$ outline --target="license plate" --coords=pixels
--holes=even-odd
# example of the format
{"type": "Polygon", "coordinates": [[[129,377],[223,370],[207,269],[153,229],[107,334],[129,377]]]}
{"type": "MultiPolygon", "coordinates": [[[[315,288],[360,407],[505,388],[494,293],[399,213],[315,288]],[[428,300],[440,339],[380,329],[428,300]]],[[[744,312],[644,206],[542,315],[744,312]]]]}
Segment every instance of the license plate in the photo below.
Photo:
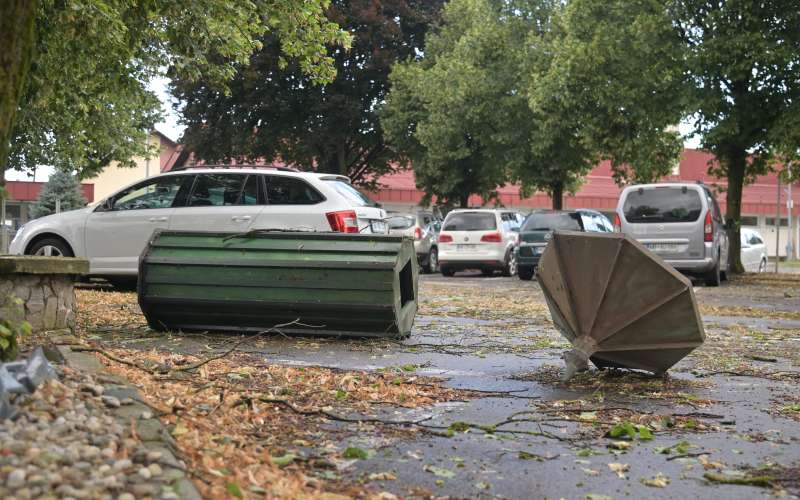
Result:
{"type": "Polygon", "coordinates": [[[466,252],[473,251],[475,247],[475,245],[467,244],[458,244],[456,245],[456,249],[457,251],[466,252]]]}
{"type": "Polygon", "coordinates": [[[656,243],[650,243],[646,245],[649,250],[660,253],[676,253],[680,251],[680,246],[676,244],[656,243]]]}
{"type": "Polygon", "coordinates": [[[371,228],[373,233],[386,233],[386,223],[382,221],[372,221],[371,224],[371,228]]]}

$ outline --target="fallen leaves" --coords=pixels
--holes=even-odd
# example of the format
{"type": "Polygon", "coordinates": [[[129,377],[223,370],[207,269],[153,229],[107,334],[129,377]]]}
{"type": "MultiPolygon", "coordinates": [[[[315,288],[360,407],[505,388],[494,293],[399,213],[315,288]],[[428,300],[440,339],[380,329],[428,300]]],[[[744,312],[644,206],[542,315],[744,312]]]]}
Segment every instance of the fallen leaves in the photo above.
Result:
{"type": "MultiPolygon", "coordinates": [[[[254,355],[235,352],[226,357],[209,361],[193,373],[171,371],[168,367],[185,366],[198,361],[199,357],[167,352],[108,349],[114,356],[136,365],[160,366],[164,369],[148,372],[115,362],[105,357],[101,358],[111,372],[122,375],[133,382],[152,406],[159,411],[191,468],[204,480],[196,483],[205,496],[214,498],[227,496],[246,497],[253,493],[270,496],[321,495],[332,488],[338,493],[357,494],[361,487],[353,484],[342,491],[335,474],[323,469],[338,459],[365,460],[372,456],[372,451],[354,446],[337,449],[342,436],[327,440],[324,427],[333,411],[345,414],[359,412],[368,414],[376,409],[374,402],[415,408],[443,401],[468,397],[465,393],[442,387],[439,380],[393,372],[381,373],[273,365],[254,355]],[[297,446],[315,443],[318,451],[301,451],[297,446]]],[[[390,432],[406,433],[414,430],[392,427],[390,432]]]]}
{"type": "Polygon", "coordinates": [[[665,488],[670,482],[670,478],[661,473],[657,473],[653,478],[642,478],[641,480],[642,484],[652,487],[661,488],[665,488]]]}
{"type": "Polygon", "coordinates": [[[617,463],[608,463],[609,469],[617,475],[621,479],[626,479],[626,472],[630,470],[629,464],[617,463]]]}

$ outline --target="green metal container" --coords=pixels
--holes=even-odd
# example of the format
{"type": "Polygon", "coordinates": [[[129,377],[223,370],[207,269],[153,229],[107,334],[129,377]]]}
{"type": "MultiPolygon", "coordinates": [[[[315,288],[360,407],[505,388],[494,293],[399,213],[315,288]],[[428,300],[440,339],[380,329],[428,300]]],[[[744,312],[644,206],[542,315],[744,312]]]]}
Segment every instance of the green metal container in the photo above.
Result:
{"type": "Polygon", "coordinates": [[[280,330],[287,333],[381,337],[404,337],[410,334],[417,308],[418,286],[418,266],[412,240],[403,237],[332,233],[292,232],[251,232],[242,234],[206,232],[157,231],[140,257],[138,290],[140,306],[151,327],[158,330],[264,331],[275,325],[296,321],[300,323],[280,330]]]}

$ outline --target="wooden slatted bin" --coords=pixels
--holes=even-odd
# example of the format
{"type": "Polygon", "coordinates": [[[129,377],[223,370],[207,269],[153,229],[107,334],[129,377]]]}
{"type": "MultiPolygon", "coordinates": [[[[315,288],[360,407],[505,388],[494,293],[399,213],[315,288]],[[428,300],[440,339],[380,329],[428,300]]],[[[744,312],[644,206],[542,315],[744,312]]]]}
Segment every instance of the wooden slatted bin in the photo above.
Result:
{"type": "Polygon", "coordinates": [[[151,328],[158,330],[264,331],[275,325],[299,321],[281,331],[288,333],[374,337],[405,337],[410,334],[417,308],[418,286],[418,266],[412,239],[392,236],[331,233],[270,232],[228,233],[172,231],[155,232],[140,258],[138,290],[140,306],[151,328]]]}

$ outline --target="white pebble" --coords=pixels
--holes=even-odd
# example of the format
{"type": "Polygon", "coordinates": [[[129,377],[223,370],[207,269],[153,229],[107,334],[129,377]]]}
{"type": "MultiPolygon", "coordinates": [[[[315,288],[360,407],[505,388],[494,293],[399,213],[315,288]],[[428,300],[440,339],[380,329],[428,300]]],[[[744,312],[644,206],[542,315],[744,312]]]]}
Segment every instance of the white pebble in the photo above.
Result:
{"type": "Polygon", "coordinates": [[[145,467],[143,467],[138,470],[138,475],[142,477],[142,478],[146,480],[151,478],[152,474],[151,470],[145,467]]]}
{"type": "Polygon", "coordinates": [[[6,487],[13,489],[19,488],[25,485],[26,473],[25,469],[14,469],[8,476],[6,483],[6,487]]]}

